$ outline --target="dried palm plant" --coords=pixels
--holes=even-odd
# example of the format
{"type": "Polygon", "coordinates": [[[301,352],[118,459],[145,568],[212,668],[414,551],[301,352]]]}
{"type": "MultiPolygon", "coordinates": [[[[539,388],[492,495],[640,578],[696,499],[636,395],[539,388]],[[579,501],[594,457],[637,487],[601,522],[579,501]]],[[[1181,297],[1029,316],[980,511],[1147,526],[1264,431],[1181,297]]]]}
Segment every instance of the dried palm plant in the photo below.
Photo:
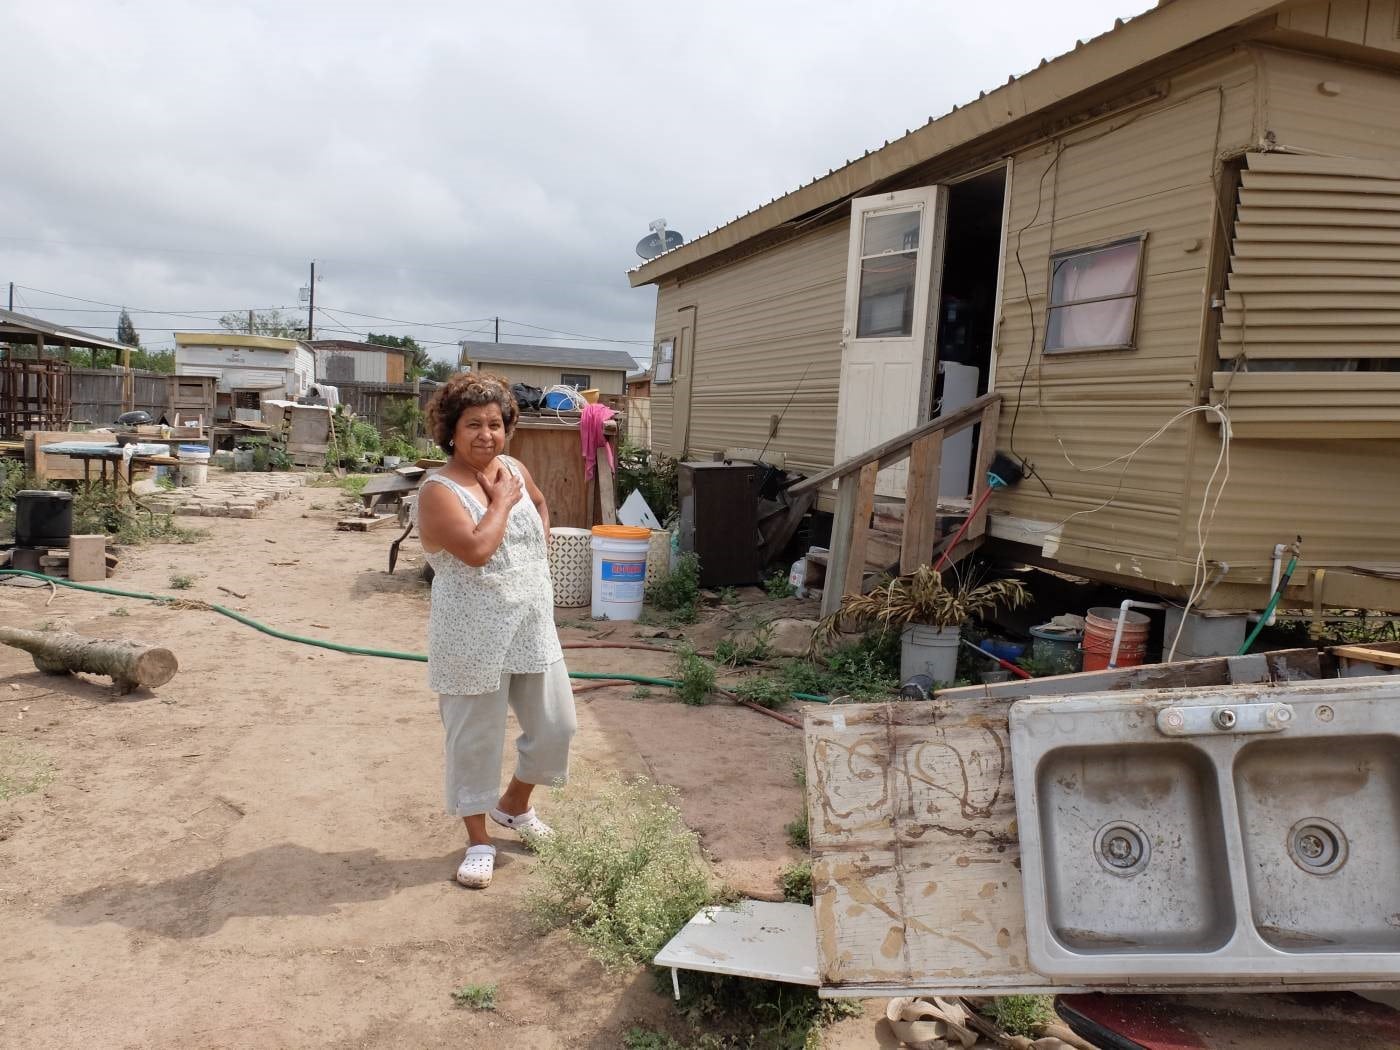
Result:
{"type": "Polygon", "coordinates": [[[820,620],[813,632],[812,648],[816,650],[829,645],[843,632],[876,628],[899,631],[914,623],[941,628],[956,627],[971,618],[991,611],[999,606],[1011,609],[1024,605],[1031,597],[1024,585],[1017,580],[1001,579],[985,582],[975,576],[959,579],[953,589],[946,588],[941,574],[926,564],[913,573],[888,579],[867,594],[848,594],[843,596],[838,611],[820,620]]]}

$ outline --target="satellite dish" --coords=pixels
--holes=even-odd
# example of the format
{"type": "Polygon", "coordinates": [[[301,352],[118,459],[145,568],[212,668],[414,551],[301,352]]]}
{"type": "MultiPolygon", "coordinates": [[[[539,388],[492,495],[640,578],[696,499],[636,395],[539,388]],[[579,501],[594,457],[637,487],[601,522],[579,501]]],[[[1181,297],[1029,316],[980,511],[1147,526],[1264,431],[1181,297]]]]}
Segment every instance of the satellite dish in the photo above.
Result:
{"type": "Polygon", "coordinates": [[[649,223],[649,227],[653,232],[642,238],[636,245],[636,253],[644,260],[650,260],[683,244],[685,239],[679,231],[666,229],[666,220],[660,219],[649,223]]]}

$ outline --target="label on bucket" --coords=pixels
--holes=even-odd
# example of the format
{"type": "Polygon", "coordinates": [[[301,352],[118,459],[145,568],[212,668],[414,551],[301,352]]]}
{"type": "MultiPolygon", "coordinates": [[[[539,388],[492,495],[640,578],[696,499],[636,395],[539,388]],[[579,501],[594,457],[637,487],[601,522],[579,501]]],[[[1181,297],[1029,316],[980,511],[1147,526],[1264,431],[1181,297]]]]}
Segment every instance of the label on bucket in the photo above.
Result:
{"type": "Polygon", "coordinates": [[[603,601],[623,603],[638,602],[643,600],[646,569],[646,561],[613,561],[605,558],[601,560],[600,583],[600,592],[603,601]]]}

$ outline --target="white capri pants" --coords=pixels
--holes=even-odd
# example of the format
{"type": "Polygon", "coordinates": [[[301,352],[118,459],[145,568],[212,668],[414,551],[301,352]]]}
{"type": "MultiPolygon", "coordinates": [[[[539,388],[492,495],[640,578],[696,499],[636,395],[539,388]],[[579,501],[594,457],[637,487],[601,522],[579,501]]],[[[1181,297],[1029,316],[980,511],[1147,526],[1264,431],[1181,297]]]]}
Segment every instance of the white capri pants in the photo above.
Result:
{"type": "Polygon", "coordinates": [[[522,731],[516,740],[517,760],[515,776],[525,783],[551,785],[567,781],[570,741],[577,727],[573,695],[564,661],[560,659],[540,674],[504,674],[497,691],[472,696],[440,694],[439,705],[445,732],[445,801],[448,812],[459,817],[483,814],[495,807],[499,799],[508,708],[513,711],[522,731]]]}

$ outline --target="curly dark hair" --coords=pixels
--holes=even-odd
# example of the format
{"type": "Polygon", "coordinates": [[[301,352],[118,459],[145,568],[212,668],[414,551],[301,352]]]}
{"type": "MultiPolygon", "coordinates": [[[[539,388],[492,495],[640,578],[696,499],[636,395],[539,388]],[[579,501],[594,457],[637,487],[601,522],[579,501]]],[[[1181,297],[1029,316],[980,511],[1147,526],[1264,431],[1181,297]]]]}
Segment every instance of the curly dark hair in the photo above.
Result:
{"type": "Polygon", "coordinates": [[[519,407],[511,392],[509,382],[505,377],[485,372],[457,373],[434,393],[427,408],[428,422],[432,435],[439,446],[448,452],[452,452],[454,432],[462,412],[469,407],[495,404],[500,407],[508,436],[512,432],[519,417],[519,407]]]}

